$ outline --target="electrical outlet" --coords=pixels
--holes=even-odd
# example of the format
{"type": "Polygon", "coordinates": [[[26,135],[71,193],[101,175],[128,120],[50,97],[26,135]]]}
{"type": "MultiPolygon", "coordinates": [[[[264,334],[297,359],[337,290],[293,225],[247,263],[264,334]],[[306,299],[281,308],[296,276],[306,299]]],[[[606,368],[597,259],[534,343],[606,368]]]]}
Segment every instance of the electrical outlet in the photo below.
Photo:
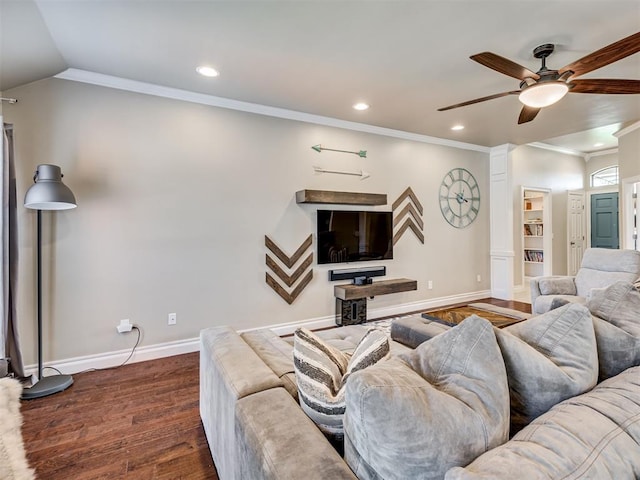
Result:
{"type": "Polygon", "coordinates": [[[176,325],[177,321],[177,313],[169,313],[168,316],[168,325],[176,325]]]}
{"type": "Polygon", "coordinates": [[[118,333],[126,333],[131,331],[133,326],[130,322],[130,320],[128,319],[122,319],[119,325],[116,326],[118,333]]]}
{"type": "Polygon", "coordinates": [[[430,280],[428,282],[428,289],[431,290],[433,289],[433,282],[434,281],[430,280]]]}
{"type": "Polygon", "coordinates": [[[481,282],[482,280],[482,278],[480,274],[478,274],[477,277],[477,282],[481,282]]]}

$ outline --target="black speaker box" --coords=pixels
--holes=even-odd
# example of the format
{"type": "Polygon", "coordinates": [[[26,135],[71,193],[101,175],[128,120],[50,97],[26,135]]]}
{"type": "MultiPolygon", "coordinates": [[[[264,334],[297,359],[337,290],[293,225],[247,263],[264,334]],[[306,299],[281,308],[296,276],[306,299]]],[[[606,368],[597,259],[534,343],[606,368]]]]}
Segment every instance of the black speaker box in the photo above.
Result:
{"type": "MultiPolygon", "coordinates": [[[[377,267],[369,267],[357,268],[334,270],[329,270],[329,280],[331,281],[356,279],[362,277],[369,278],[371,277],[386,276],[386,266],[379,266],[377,267]]],[[[363,282],[358,284],[364,284],[363,282]]]]}
{"type": "Polygon", "coordinates": [[[339,326],[351,325],[363,323],[367,321],[367,298],[361,298],[363,299],[347,300],[336,299],[336,324],[339,326]]]}

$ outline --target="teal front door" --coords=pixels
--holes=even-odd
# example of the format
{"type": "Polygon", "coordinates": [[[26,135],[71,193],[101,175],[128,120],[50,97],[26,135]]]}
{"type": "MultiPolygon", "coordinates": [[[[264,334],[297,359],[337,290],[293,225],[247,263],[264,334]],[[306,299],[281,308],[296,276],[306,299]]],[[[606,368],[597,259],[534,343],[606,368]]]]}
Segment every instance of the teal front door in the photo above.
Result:
{"type": "Polygon", "coordinates": [[[595,194],[591,196],[591,247],[618,249],[619,247],[618,218],[619,214],[618,199],[618,192],[612,193],[595,194]]]}

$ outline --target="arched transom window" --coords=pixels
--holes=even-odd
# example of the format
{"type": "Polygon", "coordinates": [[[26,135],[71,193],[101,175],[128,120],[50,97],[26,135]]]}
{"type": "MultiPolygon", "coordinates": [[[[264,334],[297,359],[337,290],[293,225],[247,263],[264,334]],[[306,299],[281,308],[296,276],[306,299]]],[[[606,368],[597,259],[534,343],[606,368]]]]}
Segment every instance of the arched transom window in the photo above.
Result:
{"type": "Polygon", "coordinates": [[[618,170],[618,166],[614,165],[599,170],[591,174],[591,186],[596,187],[612,185],[617,185],[619,182],[618,170]]]}

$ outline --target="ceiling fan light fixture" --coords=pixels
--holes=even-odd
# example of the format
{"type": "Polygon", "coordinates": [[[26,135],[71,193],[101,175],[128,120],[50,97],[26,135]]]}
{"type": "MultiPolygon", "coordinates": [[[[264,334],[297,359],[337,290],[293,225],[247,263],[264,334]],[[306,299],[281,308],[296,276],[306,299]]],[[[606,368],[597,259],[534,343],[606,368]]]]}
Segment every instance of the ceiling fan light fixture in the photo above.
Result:
{"type": "Polygon", "coordinates": [[[554,81],[550,82],[538,83],[525,88],[519,95],[520,102],[529,107],[536,108],[541,108],[549,106],[555,103],[564,97],[567,93],[569,89],[568,85],[564,82],[558,81],[554,81]]]}

